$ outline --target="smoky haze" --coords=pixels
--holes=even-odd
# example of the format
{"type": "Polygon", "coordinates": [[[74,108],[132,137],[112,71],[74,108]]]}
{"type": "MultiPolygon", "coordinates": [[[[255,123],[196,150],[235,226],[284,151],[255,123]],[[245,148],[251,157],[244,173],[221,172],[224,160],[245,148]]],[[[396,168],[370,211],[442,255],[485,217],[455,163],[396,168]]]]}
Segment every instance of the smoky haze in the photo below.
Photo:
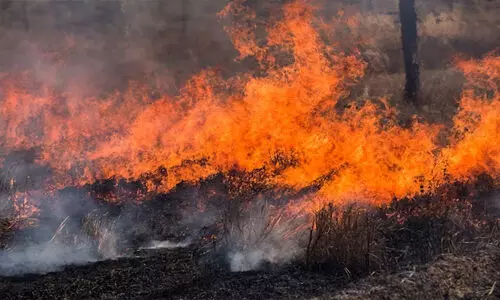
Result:
{"type": "Polygon", "coordinates": [[[37,80],[52,87],[63,89],[70,89],[73,93],[90,94],[121,88],[131,80],[141,80],[146,77],[151,81],[161,78],[161,84],[175,86],[176,82],[164,82],[176,78],[183,78],[209,64],[218,64],[231,57],[218,55],[205,55],[204,59],[199,60],[200,54],[229,51],[230,45],[217,19],[216,13],[225,5],[227,1],[144,1],[125,0],[121,1],[3,1],[0,52],[2,56],[0,63],[3,70],[34,71],[37,80]],[[173,74],[163,74],[167,70],[173,74]]]}
{"type": "MultiPolygon", "coordinates": [[[[36,79],[45,84],[80,94],[96,94],[124,87],[131,80],[140,80],[175,91],[187,77],[206,67],[217,67],[234,71],[236,67],[231,63],[237,55],[225,33],[217,14],[229,1],[225,0],[153,1],[123,0],[119,1],[16,1],[3,0],[0,14],[2,23],[0,49],[2,74],[10,70],[23,71],[34,71],[36,79]]],[[[421,30],[421,55],[425,67],[443,67],[451,58],[438,57],[426,49],[441,47],[438,40],[444,41],[443,52],[450,57],[450,49],[456,53],[468,52],[476,54],[485,53],[498,45],[496,18],[483,8],[479,7],[481,14],[466,13],[469,9],[470,1],[420,1],[417,5],[421,30]]],[[[366,15],[359,30],[372,30],[377,27],[377,35],[372,37],[375,48],[363,49],[365,58],[371,61],[374,69],[378,67],[393,72],[402,72],[402,64],[396,60],[388,61],[387,55],[400,55],[399,32],[397,21],[397,1],[386,0],[332,1],[319,0],[318,5],[323,8],[318,12],[328,19],[336,15],[340,8],[350,15],[360,12],[366,15]]],[[[269,1],[249,0],[245,4],[256,10],[258,15],[267,16],[282,0],[269,1]]],[[[351,36],[355,39],[356,33],[352,32],[351,36]]]]}

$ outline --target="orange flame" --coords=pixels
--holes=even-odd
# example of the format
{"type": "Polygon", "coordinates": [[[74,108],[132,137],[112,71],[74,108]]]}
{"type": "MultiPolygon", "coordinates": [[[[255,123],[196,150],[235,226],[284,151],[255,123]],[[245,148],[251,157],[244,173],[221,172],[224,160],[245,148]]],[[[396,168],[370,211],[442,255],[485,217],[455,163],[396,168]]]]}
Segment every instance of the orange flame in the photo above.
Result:
{"type": "Polygon", "coordinates": [[[36,218],[40,210],[35,204],[35,202],[30,196],[28,192],[19,192],[14,194],[11,198],[14,210],[15,210],[15,217],[13,221],[14,226],[33,226],[36,222],[36,218]]]}
{"type": "MultiPolygon", "coordinates": [[[[498,128],[500,120],[500,103],[498,93],[500,58],[493,55],[482,60],[461,63],[460,67],[471,80],[492,92],[492,96],[477,95],[470,91],[465,92],[452,130],[462,133],[451,139],[447,147],[438,146],[436,138],[442,127],[418,122],[407,128],[399,126],[390,107],[372,102],[340,112],[336,107],[338,100],[347,95],[351,84],[363,76],[365,65],[353,50],[351,54],[343,53],[325,41],[321,28],[329,28],[322,23],[317,26],[313,7],[293,2],[284,7],[282,20],[269,23],[265,45],[253,33],[256,25],[231,27],[227,30],[242,58],[252,56],[258,61],[264,75],[241,74],[225,80],[210,69],[194,76],[181,91],[179,96],[165,96],[155,99],[147,87],[132,83],[124,94],[116,92],[104,98],[86,98],[37,86],[28,86],[29,76],[3,81],[5,95],[0,104],[0,133],[5,149],[38,148],[41,152],[39,163],[49,165],[54,171],[53,179],[55,186],[78,185],[113,176],[129,179],[142,179],[146,175],[163,169],[161,182],[145,181],[150,191],[167,191],[182,181],[195,181],[220,172],[225,173],[235,169],[246,171],[262,168],[267,172],[267,183],[299,189],[320,181],[321,187],[315,198],[342,201],[357,200],[377,204],[396,198],[418,194],[423,183],[438,183],[448,179],[466,180],[485,172],[495,177],[499,174],[498,128]]],[[[255,17],[237,3],[232,3],[220,15],[231,13],[250,21],[255,17]]],[[[324,205],[324,200],[319,200],[318,206],[324,205]]]]}

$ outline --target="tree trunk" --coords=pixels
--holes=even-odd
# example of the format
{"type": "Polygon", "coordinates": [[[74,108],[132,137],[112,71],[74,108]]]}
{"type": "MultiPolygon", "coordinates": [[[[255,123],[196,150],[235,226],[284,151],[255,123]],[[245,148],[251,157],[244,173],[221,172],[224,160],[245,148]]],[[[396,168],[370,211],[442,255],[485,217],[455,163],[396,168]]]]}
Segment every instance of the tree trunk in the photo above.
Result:
{"type": "Polygon", "coordinates": [[[405,97],[409,100],[417,104],[417,101],[420,84],[419,73],[418,50],[417,19],[414,0],[399,0],[399,9],[401,26],[402,36],[403,53],[406,79],[405,92],[405,97]]]}

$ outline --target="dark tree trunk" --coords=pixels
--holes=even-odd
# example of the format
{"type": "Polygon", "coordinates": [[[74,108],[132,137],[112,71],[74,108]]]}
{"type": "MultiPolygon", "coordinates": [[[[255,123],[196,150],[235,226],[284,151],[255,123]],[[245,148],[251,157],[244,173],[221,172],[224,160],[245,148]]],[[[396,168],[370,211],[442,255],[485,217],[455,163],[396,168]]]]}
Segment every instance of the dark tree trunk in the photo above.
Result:
{"type": "Polygon", "coordinates": [[[403,51],[405,70],[406,79],[405,92],[405,96],[407,99],[416,103],[417,101],[420,84],[419,73],[418,51],[417,18],[414,0],[399,0],[399,9],[401,26],[403,51]]]}

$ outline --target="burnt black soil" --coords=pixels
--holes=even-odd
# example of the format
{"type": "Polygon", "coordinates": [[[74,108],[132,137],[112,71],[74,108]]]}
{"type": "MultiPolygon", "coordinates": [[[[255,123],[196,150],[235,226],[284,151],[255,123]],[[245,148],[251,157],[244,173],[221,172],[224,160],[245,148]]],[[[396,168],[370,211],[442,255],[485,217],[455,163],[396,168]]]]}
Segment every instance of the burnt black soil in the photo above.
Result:
{"type": "Polygon", "coordinates": [[[327,292],[333,292],[340,282],[338,277],[310,272],[305,272],[299,268],[286,267],[278,270],[235,273],[209,270],[197,265],[193,249],[159,249],[140,253],[135,257],[100,262],[83,266],[70,266],[61,271],[42,275],[26,275],[19,277],[5,277],[0,280],[0,293],[4,299],[232,299],[236,298],[249,299],[305,298],[327,292]]]}
{"type": "Polygon", "coordinates": [[[393,274],[375,273],[363,279],[349,283],[346,276],[307,271],[297,266],[290,266],[273,270],[236,273],[206,269],[197,264],[194,249],[164,249],[143,251],[132,257],[100,262],[82,266],[68,266],[64,270],[44,275],[26,275],[19,277],[5,277],[0,279],[0,293],[3,299],[500,299],[500,253],[499,248],[478,250],[474,255],[461,256],[443,255],[428,264],[410,266],[407,271],[402,271],[393,274]]]}
{"type": "MultiPolygon", "coordinates": [[[[284,266],[263,265],[263,270],[247,272],[229,272],[222,239],[224,232],[220,230],[220,220],[210,218],[210,211],[225,212],[223,203],[234,203],[226,200],[226,192],[220,178],[212,178],[212,182],[204,183],[199,186],[182,186],[167,195],[160,195],[145,203],[138,205],[129,204],[118,206],[100,204],[91,206],[86,216],[69,215],[76,224],[79,219],[114,220],[123,225],[121,237],[128,242],[121,246],[127,257],[76,266],[67,266],[62,270],[46,274],[28,274],[12,277],[0,277],[0,299],[427,299],[500,299],[500,252],[498,240],[499,227],[498,216],[484,213],[493,210],[483,201],[470,203],[444,200],[462,198],[474,191],[493,191],[491,184],[483,188],[477,184],[470,187],[449,185],[437,199],[430,195],[408,200],[399,200],[376,215],[379,240],[372,240],[373,246],[384,247],[381,251],[367,251],[368,255],[379,255],[378,260],[383,262],[380,266],[372,260],[369,268],[363,269],[344,261],[346,267],[338,268],[339,262],[331,264],[325,263],[318,269],[312,264],[306,268],[303,260],[284,266]],[[150,240],[166,240],[181,241],[190,236],[193,245],[187,248],[146,250],[132,250],[150,240]],[[198,212],[198,204],[192,201],[201,197],[205,206],[205,215],[198,212]],[[218,242],[210,241],[210,236],[220,237],[218,242]],[[404,222],[400,223],[397,216],[404,216],[404,222]],[[197,222],[183,222],[190,218],[197,222]]],[[[355,244],[344,240],[344,248],[337,248],[339,239],[332,236],[318,254],[331,256],[331,249],[344,250],[355,244]]],[[[11,240],[17,242],[41,235],[28,231],[15,233],[24,238],[11,240]]],[[[51,236],[59,224],[59,219],[50,230],[45,240],[51,236]]],[[[341,235],[358,232],[347,226],[341,235]]],[[[478,194],[477,199],[497,199],[482,194],[478,194]]],[[[66,196],[58,198],[73,200],[68,195],[77,191],[66,191],[66,196]]],[[[74,232],[68,224],[68,236],[73,236],[79,229],[74,232]]],[[[74,197],[83,202],[89,199],[74,197]]]]}

